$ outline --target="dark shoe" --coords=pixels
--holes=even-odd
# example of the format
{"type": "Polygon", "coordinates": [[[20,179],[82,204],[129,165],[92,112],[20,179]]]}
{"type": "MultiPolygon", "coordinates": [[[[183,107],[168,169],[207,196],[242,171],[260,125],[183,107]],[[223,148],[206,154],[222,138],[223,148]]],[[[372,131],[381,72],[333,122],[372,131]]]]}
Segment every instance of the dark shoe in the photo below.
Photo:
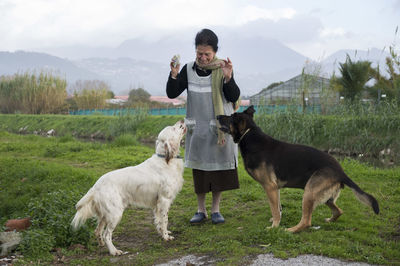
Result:
{"type": "Polygon", "coordinates": [[[192,218],[191,217],[190,223],[195,224],[203,222],[206,218],[206,217],[205,213],[200,212],[196,212],[192,218]]]}
{"type": "Polygon", "coordinates": [[[211,216],[213,225],[214,224],[224,223],[225,221],[223,216],[218,212],[214,213],[211,216]]]}

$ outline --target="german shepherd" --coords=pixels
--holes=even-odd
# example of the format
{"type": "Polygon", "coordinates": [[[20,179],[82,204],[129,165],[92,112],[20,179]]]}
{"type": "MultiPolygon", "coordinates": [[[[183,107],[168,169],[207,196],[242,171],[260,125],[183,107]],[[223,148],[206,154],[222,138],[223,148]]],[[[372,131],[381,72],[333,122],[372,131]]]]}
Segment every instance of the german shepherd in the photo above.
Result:
{"type": "Polygon", "coordinates": [[[267,135],[253,121],[254,108],[251,106],[242,113],[235,113],[230,116],[217,116],[222,131],[232,135],[234,142],[239,145],[246,170],[252,178],[259,182],[264,189],[268,197],[272,215],[272,227],[278,227],[281,219],[281,213],[279,189],[284,187],[304,189],[302,205],[302,219],[296,226],[286,229],[291,232],[299,232],[311,226],[312,211],[319,205],[324,203],[332,210],[332,217],[325,219],[328,223],[335,221],[344,213],[335,203],[340,194],[340,190],[346,185],[352,189],[359,201],[371,207],[375,213],[379,214],[379,206],[377,200],[372,196],[365,192],[346,175],[338,162],[329,154],[308,146],[282,142],[267,135]]]}

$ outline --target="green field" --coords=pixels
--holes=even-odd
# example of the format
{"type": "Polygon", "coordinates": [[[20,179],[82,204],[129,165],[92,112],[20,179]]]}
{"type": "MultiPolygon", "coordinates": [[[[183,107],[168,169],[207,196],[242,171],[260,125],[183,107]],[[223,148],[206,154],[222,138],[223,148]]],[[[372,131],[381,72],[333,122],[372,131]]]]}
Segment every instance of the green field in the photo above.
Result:
{"type": "MultiPolygon", "coordinates": [[[[226,220],[226,224],[214,225],[209,221],[200,226],[191,226],[188,222],[197,207],[190,170],[186,169],[184,175],[184,186],[172,206],[169,215],[169,229],[175,237],[175,241],[165,242],[159,237],[152,223],[151,211],[137,208],[127,209],[121,222],[115,231],[114,244],[129,254],[117,258],[109,256],[106,248],[98,247],[93,235],[94,221],[90,221],[76,233],[71,230],[69,224],[75,212],[74,205],[87,191],[101,175],[111,170],[140,163],[154,153],[152,141],[159,130],[183,117],[132,118],[132,124],[124,123],[117,118],[99,117],[83,117],[61,118],[66,120],[75,119],[80,121],[81,128],[75,124],[63,125],[56,116],[13,116],[0,116],[1,125],[0,145],[0,224],[9,219],[32,216],[33,225],[24,235],[24,239],[16,253],[25,255],[15,264],[26,264],[30,262],[45,264],[63,263],[75,265],[107,265],[111,263],[130,265],[152,265],[190,254],[212,256],[219,265],[239,265],[249,263],[258,254],[271,253],[280,258],[294,257],[301,254],[315,254],[352,261],[359,261],[374,264],[400,265],[400,167],[378,168],[350,159],[343,159],[341,163],[346,172],[362,189],[376,197],[380,205],[381,213],[377,216],[367,207],[360,203],[348,187],[343,190],[337,204],[345,212],[336,223],[326,224],[323,219],[330,216],[330,209],[322,205],[314,211],[312,228],[298,234],[287,233],[283,229],[297,224],[301,216],[302,190],[282,189],[281,196],[283,211],[281,228],[268,230],[270,211],[264,191],[245,171],[241,160],[239,165],[240,189],[224,192],[220,210],[226,220]],[[6,131],[18,131],[22,124],[31,122],[28,128],[36,127],[39,119],[44,123],[56,123],[66,131],[55,128],[60,137],[45,137],[33,135],[17,135],[6,131]],[[114,128],[114,134],[109,142],[92,142],[75,140],[73,132],[87,132],[94,127],[106,136],[114,128]],[[141,144],[140,140],[147,140],[151,145],[141,144]],[[111,119],[117,124],[113,127],[111,119]]],[[[50,128],[41,124],[42,130],[50,128]]],[[[211,204],[208,196],[207,207],[211,204]]]]}

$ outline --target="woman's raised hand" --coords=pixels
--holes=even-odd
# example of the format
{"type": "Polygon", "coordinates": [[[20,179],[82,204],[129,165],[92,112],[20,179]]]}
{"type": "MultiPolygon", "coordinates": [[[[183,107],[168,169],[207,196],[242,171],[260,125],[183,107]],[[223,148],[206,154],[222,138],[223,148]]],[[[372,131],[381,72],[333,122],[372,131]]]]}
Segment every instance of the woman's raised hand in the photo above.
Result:
{"type": "Polygon", "coordinates": [[[171,73],[172,78],[176,78],[179,72],[180,66],[179,57],[181,56],[177,55],[174,55],[176,56],[173,56],[170,63],[171,73]]]}

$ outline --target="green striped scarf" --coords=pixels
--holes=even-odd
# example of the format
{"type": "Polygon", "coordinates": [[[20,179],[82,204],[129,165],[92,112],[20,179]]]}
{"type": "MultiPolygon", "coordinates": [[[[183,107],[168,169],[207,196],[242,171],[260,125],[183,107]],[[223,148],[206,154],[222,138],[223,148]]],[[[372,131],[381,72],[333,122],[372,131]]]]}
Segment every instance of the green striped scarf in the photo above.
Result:
{"type": "MultiPolygon", "coordinates": [[[[207,65],[201,65],[196,59],[196,63],[200,69],[212,70],[211,78],[212,98],[215,116],[221,115],[225,115],[224,110],[222,98],[223,93],[222,89],[223,89],[224,78],[222,69],[221,68],[221,62],[224,61],[219,59],[215,56],[213,60],[207,65]]],[[[220,130],[218,130],[218,144],[222,146],[225,142],[225,137],[224,133],[220,130]]],[[[240,99],[238,99],[237,102],[233,103],[233,107],[235,111],[238,109],[240,103],[240,99]]],[[[218,129],[220,126],[218,120],[216,118],[216,122],[218,129]]]]}

